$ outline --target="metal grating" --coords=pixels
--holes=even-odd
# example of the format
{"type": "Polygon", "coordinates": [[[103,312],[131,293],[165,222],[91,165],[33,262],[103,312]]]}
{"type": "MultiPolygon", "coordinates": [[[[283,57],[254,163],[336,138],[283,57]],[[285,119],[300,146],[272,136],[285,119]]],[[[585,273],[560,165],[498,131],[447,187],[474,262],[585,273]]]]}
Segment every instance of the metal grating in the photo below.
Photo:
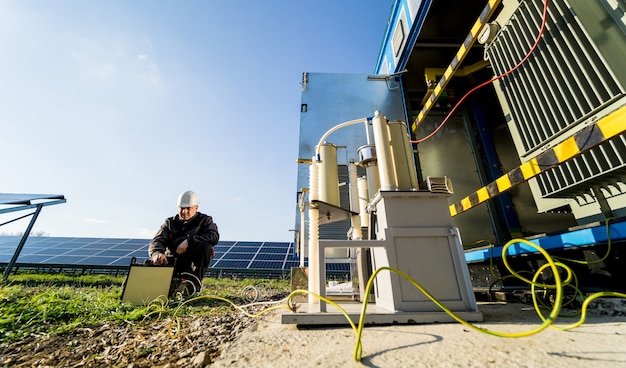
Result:
{"type": "MultiPolygon", "coordinates": [[[[519,137],[518,153],[524,162],[566,135],[570,135],[585,121],[624,94],[624,90],[590,38],[569,3],[564,0],[550,0],[546,28],[536,50],[521,67],[501,80],[500,87],[510,109],[511,132],[519,137]]],[[[595,148],[583,155],[562,165],[556,169],[542,174],[537,178],[543,197],[561,195],[582,190],[591,185],[590,181],[609,173],[615,174],[625,168],[626,151],[623,137],[618,137],[612,141],[595,148]]],[[[515,66],[531,48],[539,31],[542,19],[543,0],[527,0],[520,3],[519,7],[485,51],[496,75],[503,74],[515,66]]]]}

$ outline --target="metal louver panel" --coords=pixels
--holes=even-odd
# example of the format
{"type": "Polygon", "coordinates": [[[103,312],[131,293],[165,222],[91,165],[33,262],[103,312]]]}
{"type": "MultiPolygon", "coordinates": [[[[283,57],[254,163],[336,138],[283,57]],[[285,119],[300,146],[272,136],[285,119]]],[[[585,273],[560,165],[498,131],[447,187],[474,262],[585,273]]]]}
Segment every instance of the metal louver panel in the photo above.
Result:
{"type": "Polygon", "coordinates": [[[603,186],[618,181],[623,181],[622,177],[626,177],[626,137],[621,135],[606,143],[599,146],[592,150],[564,163],[554,170],[548,171],[538,176],[538,183],[543,195],[549,194],[561,197],[573,197],[580,194],[588,188],[593,185],[603,186]]]}
{"type": "MultiPolygon", "coordinates": [[[[511,132],[519,137],[518,152],[523,163],[564,137],[578,130],[577,126],[623,95],[624,91],[567,1],[563,0],[550,0],[545,30],[536,50],[520,68],[502,79],[500,85],[510,110],[511,132]]],[[[618,137],[583,155],[539,176],[538,180],[543,196],[561,196],[575,189],[579,191],[591,185],[590,181],[610,172],[617,174],[618,169],[625,168],[626,151],[623,137],[618,137]]],[[[543,7],[543,0],[527,0],[521,2],[518,8],[485,51],[496,75],[503,74],[514,67],[532,47],[541,26],[543,7]]]]}

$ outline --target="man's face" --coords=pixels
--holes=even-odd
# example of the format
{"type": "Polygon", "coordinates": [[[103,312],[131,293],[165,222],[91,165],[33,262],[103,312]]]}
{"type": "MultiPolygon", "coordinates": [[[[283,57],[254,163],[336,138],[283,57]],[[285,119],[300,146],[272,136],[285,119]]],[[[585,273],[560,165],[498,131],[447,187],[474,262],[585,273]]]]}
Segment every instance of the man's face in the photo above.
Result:
{"type": "Polygon", "coordinates": [[[198,208],[197,204],[196,206],[188,207],[179,207],[178,210],[178,214],[180,218],[184,221],[186,221],[192,218],[196,215],[198,208]]]}

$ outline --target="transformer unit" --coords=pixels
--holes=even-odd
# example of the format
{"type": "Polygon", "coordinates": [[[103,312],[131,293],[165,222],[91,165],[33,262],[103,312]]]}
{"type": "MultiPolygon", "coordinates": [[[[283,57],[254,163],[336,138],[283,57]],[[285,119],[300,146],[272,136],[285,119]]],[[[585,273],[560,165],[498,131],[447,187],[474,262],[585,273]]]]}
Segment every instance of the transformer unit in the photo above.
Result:
{"type": "MultiPolygon", "coordinates": [[[[626,7],[623,0],[550,0],[545,28],[537,48],[520,68],[496,82],[495,89],[503,109],[520,160],[523,164],[562,142],[606,114],[626,104],[626,66],[626,7]]],[[[563,208],[568,204],[579,223],[626,215],[626,136],[618,136],[577,157],[541,174],[529,182],[538,210],[544,212],[563,208]]],[[[485,42],[485,59],[489,61],[495,75],[503,74],[515,66],[534,44],[542,23],[543,0],[505,1],[503,9],[485,31],[485,42]]]]}

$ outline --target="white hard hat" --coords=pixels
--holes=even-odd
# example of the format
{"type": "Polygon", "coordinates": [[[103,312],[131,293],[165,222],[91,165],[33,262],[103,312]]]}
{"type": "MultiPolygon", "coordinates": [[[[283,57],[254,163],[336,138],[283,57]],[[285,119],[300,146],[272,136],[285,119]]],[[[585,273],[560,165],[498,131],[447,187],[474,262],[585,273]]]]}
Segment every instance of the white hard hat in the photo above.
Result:
{"type": "Polygon", "coordinates": [[[191,191],[185,191],[178,196],[177,205],[179,207],[192,207],[197,205],[200,203],[198,195],[195,192],[191,191]]]}

